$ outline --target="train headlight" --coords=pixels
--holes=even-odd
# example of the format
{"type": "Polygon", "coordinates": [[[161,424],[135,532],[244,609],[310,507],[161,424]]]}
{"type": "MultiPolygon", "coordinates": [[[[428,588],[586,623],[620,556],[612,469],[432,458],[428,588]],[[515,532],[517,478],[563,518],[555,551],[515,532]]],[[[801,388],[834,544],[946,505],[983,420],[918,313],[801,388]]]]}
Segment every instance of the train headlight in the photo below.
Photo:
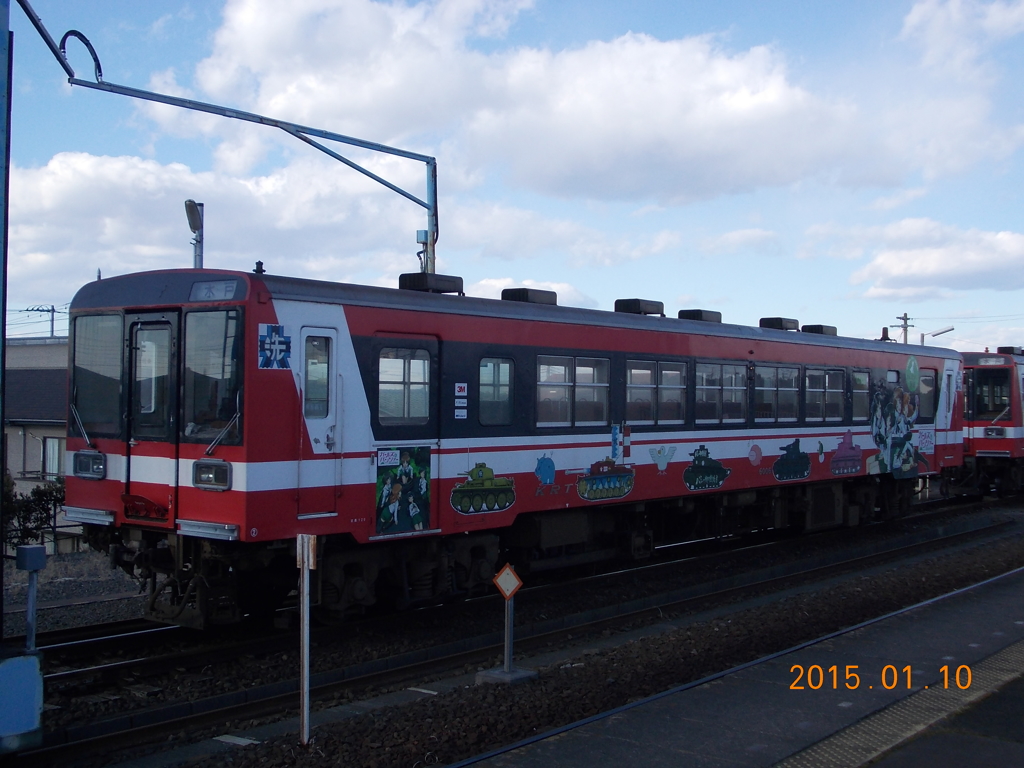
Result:
{"type": "Polygon", "coordinates": [[[225,491],[231,489],[232,473],[230,463],[218,460],[197,460],[193,466],[193,485],[198,488],[220,491],[225,491]]]}
{"type": "Polygon", "coordinates": [[[74,454],[73,467],[73,472],[75,477],[94,480],[101,480],[105,478],[106,468],[106,458],[104,454],[97,452],[81,451],[74,454]]]}
{"type": "Polygon", "coordinates": [[[985,427],[984,432],[985,437],[996,437],[998,438],[1005,437],[1005,428],[1001,427],[985,427]]]}

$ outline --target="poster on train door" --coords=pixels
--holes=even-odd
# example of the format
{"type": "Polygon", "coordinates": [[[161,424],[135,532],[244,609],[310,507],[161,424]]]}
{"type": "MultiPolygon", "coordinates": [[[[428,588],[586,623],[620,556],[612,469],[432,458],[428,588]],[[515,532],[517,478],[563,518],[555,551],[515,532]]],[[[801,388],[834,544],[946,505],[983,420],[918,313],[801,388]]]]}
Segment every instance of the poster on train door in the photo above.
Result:
{"type": "Polygon", "coordinates": [[[377,473],[376,482],[376,534],[381,535],[404,533],[430,529],[430,446],[420,447],[378,448],[376,460],[377,473]]]}

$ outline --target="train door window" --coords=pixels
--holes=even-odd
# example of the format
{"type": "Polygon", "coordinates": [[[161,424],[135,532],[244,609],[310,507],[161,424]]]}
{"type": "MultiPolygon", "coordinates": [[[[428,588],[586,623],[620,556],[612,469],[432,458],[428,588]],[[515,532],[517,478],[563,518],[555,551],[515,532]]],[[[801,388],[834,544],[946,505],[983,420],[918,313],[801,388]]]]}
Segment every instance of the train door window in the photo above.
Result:
{"type": "Polygon", "coordinates": [[[921,369],[919,380],[919,401],[918,406],[920,418],[927,421],[933,419],[935,415],[936,397],[936,386],[937,371],[932,369],[921,369]]]}
{"type": "Polygon", "coordinates": [[[308,419],[321,419],[329,416],[330,372],[330,338],[322,336],[307,336],[305,340],[305,376],[304,399],[304,416],[308,419]]]}
{"type": "Polygon", "coordinates": [[[870,377],[868,372],[864,371],[852,371],[852,415],[854,421],[866,421],[869,416],[869,383],[870,377]]]}
{"type": "Polygon", "coordinates": [[[975,411],[972,418],[979,420],[997,421],[1010,419],[1009,397],[1010,369],[1006,368],[976,368],[975,373],[975,411]]]}
{"type": "Polygon", "coordinates": [[[696,423],[717,423],[721,422],[722,405],[721,400],[722,366],[718,364],[696,363],[696,394],[695,417],[696,423]]]}
{"type": "Polygon", "coordinates": [[[170,402],[170,367],[171,331],[167,325],[156,327],[139,326],[134,332],[134,385],[132,411],[132,436],[154,439],[165,439],[171,421],[170,402]]]}
{"type": "Polygon", "coordinates": [[[379,362],[378,415],[381,425],[399,425],[426,424],[429,420],[429,387],[430,355],[425,349],[393,348],[383,348],[380,353],[379,362]]]}
{"type": "Polygon", "coordinates": [[[572,357],[560,357],[538,356],[537,412],[537,425],[550,427],[559,426],[571,426],[570,418],[572,387],[573,361],[572,357]]]}
{"type": "Polygon", "coordinates": [[[655,410],[657,399],[656,374],[657,366],[654,362],[632,361],[627,361],[627,384],[626,421],[631,424],[655,424],[655,410]]]}
{"type": "Polygon", "coordinates": [[[774,422],[777,417],[777,369],[773,367],[755,366],[755,422],[774,422]]]}
{"type": "Polygon", "coordinates": [[[514,363],[511,359],[489,358],[482,358],[480,362],[479,375],[479,420],[482,425],[508,425],[512,423],[512,387],[514,363]]]}
{"type": "Polygon", "coordinates": [[[800,372],[799,368],[779,368],[777,373],[778,379],[778,421],[783,422],[794,422],[798,420],[799,406],[800,372]]]}
{"type": "Polygon", "coordinates": [[[659,424],[683,424],[685,419],[686,363],[659,363],[658,398],[658,409],[657,420],[659,424]]]}
{"type": "Polygon", "coordinates": [[[610,363],[608,359],[576,358],[575,366],[574,424],[578,426],[600,426],[609,424],[609,373],[610,363]]]}
{"type": "Polygon", "coordinates": [[[741,423],[746,421],[747,383],[747,369],[745,365],[722,365],[722,414],[724,423],[741,423]]]}

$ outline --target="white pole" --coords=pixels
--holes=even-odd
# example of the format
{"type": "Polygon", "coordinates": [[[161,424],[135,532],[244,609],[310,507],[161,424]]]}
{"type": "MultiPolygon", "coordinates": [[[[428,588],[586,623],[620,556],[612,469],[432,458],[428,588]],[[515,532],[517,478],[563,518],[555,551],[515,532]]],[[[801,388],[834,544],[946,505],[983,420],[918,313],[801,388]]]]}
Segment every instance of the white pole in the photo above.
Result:
{"type": "Polygon", "coordinates": [[[298,534],[296,542],[297,564],[300,570],[300,740],[303,745],[308,745],[310,738],[310,682],[309,678],[310,616],[310,570],[316,569],[316,535],[298,534]]]}

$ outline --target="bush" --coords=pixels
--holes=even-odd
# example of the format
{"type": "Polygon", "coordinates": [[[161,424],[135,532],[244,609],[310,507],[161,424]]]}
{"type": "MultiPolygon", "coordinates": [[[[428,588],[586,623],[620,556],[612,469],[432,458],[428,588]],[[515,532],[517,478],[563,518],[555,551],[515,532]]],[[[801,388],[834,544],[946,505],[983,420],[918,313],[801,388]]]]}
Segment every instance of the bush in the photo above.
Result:
{"type": "Polygon", "coordinates": [[[41,542],[46,530],[52,526],[56,510],[64,504],[64,478],[46,482],[32,489],[28,495],[14,491],[14,483],[9,473],[5,473],[2,492],[3,514],[3,540],[5,547],[14,548],[21,545],[41,542]]]}

